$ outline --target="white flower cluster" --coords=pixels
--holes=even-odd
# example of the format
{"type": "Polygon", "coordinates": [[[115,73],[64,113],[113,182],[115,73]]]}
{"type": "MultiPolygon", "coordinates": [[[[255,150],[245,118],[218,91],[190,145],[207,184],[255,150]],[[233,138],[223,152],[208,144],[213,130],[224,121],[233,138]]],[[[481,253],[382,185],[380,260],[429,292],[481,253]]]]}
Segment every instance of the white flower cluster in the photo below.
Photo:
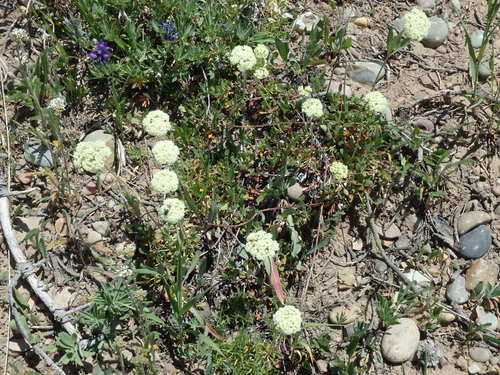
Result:
{"type": "Polygon", "coordinates": [[[247,236],[247,241],[245,247],[245,251],[257,259],[262,261],[267,258],[273,258],[279,250],[279,246],[278,242],[272,239],[272,235],[260,229],[259,231],[251,233],[247,236]]]}
{"type": "Polygon", "coordinates": [[[370,110],[380,113],[384,113],[385,109],[386,109],[388,104],[387,100],[384,96],[384,95],[377,91],[373,91],[369,93],[367,93],[364,97],[364,99],[368,106],[370,110]]]}
{"type": "Polygon", "coordinates": [[[153,110],[148,113],[144,118],[142,122],[145,130],[148,134],[154,136],[162,136],[172,129],[172,125],[170,121],[170,118],[168,114],[160,110],[153,110]]]}
{"type": "Polygon", "coordinates": [[[270,52],[268,47],[262,44],[258,44],[253,50],[250,46],[244,45],[240,45],[233,48],[229,57],[229,60],[231,64],[236,66],[239,71],[244,72],[254,70],[253,77],[260,80],[268,77],[270,73],[266,66],[266,62],[270,52]]]}
{"type": "Polygon", "coordinates": [[[136,247],[135,243],[131,242],[122,242],[116,245],[116,251],[118,255],[119,256],[125,258],[131,258],[135,255],[136,247]]]}
{"type": "Polygon", "coordinates": [[[254,52],[250,46],[243,45],[243,46],[239,45],[234,47],[230,55],[229,60],[231,64],[236,66],[241,72],[252,70],[257,63],[257,59],[254,52]]]}
{"type": "Polygon", "coordinates": [[[160,208],[159,213],[160,218],[171,224],[175,224],[182,220],[184,216],[185,212],[185,206],[184,202],[176,198],[168,198],[164,200],[163,204],[160,208]]]}
{"type": "Polygon", "coordinates": [[[316,119],[322,117],[324,113],[323,108],[322,102],[319,99],[315,98],[307,98],[302,104],[302,110],[306,115],[308,117],[312,119],[316,119]]]}
{"type": "Polygon", "coordinates": [[[347,178],[348,174],[348,167],[344,164],[340,162],[332,162],[329,169],[332,176],[337,179],[343,179],[347,178]]]}
{"type": "Polygon", "coordinates": [[[77,168],[81,168],[90,173],[97,173],[101,171],[105,168],[107,159],[112,156],[112,150],[108,147],[104,141],[98,140],[100,141],[87,141],[81,142],[76,146],[73,157],[74,159],[74,164],[77,168]]]}
{"type": "Polygon", "coordinates": [[[28,40],[29,39],[29,35],[25,29],[19,28],[14,28],[11,32],[10,37],[12,41],[19,42],[24,42],[28,40]]]}
{"type": "Polygon", "coordinates": [[[295,307],[291,305],[287,305],[278,309],[273,316],[273,321],[276,326],[286,335],[291,335],[300,331],[302,323],[302,315],[300,311],[295,307]]]}
{"type": "Polygon", "coordinates": [[[57,114],[61,114],[64,110],[66,106],[66,102],[64,98],[60,96],[59,96],[50,100],[46,108],[53,111],[57,114]]]}
{"type": "Polygon", "coordinates": [[[151,182],[152,189],[160,193],[164,194],[168,194],[177,191],[179,182],[176,173],[172,171],[167,169],[162,170],[158,171],[153,175],[151,182]]]}
{"type": "Polygon", "coordinates": [[[430,27],[431,23],[427,16],[424,12],[417,8],[413,8],[412,10],[406,13],[403,17],[403,31],[405,36],[413,40],[420,41],[427,35],[430,27]]]}
{"type": "Polygon", "coordinates": [[[164,164],[168,164],[170,165],[174,163],[178,159],[179,153],[179,149],[172,141],[168,140],[164,140],[156,143],[152,148],[152,152],[155,159],[160,165],[164,164]]]}
{"type": "Polygon", "coordinates": [[[301,96],[307,97],[311,95],[312,93],[312,89],[311,87],[307,85],[307,86],[300,85],[299,87],[298,85],[298,94],[301,96]]]}

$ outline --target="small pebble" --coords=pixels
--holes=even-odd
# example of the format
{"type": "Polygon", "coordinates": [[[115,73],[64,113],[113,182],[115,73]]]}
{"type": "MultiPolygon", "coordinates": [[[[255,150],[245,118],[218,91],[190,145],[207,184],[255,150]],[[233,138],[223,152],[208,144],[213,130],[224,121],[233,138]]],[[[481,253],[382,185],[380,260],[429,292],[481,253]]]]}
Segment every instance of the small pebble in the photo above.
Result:
{"type": "Polygon", "coordinates": [[[478,258],[486,254],[491,246],[492,242],[492,236],[491,231],[489,227],[485,225],[479,225],[479,226],[464,234],[460,236],[459,241],[459,245],[457,250],[458,254],[467,259],[473,259],[478,258]]]}
{"type": "Polygon", "coordinates": [[[479,306],[476,309],[476,314],[477,316],[476,323],[481,325],[488,324],[487,328],[493,331],[497,329],[498,324],[498,320],[494,312],[489,312],[485,311],[483,307],[479,306]]]}
{"type": "Polygon", "coordinates": [[[102,240],[102,238],[101,234],[93,230],[89,230],[85,241],[88,245],[92,245],[97,242],[102,240]]]}
{"type": "Polygon", "coordinates": [[[480,364],[478,363],[471,363],[468,368],[469,375],[470,374],[477,374],[482,372],[482,368],[480,364]]]}
{"type": "Polygon", "coordinates": [[[368,62],[358,61],[353,64],[349,67],[348,72],[349,76],[355,81],[359,83],[366,84],[370,85],[377,81],[381,80],[385,75],[385,68],[383,68],[381,64],[373,62],[368,62]]]}
{"type": "Polygon", "coordinates": [[[429,286],[431,283],[431,281],[427,276],[416,270],[411,269],[403,275],[411,282],[414,283],[417,288],[423,288],[429,286]]]}
{"type": "Polygon", "coordinates": [[[361,312],[359,305],[354,304],[347,306],[339,306],[335,307],[330,311],[329,316],[329,321],[333,324],[348,324],[352,323],[359,317],[361,312]]]}
{"type": "Polygon", "coordinates": [[[328,362],[324,360],[317,360],[316,363],[317,368],[320,373],[324,373],[328,372],[328,362]]]}
{"type": "Polygon", "coordinates": [[[495,196],[498,197],[500,196],[500,184],[496,184],[498,185],[493,186],[492,191],[495,196]]]}
{"type": "Polygon", "coordinates": [[[43,145],[41,144],[39,145],[25,145],[24,154],[24,158],[29,162],[33,164],[44,168],[48,168],[54,166],[53,157],[51,151],[43,145]]]}
{"type": "Polygon", "coordinates": [[[16,176],[19,182],[25,185],[26,185],[30,184],[33,180],[34,178],[33,174],[28,172],[29,173],[20,173],[16,176]]]}
{"type": "Polygon", "coordinates": [[[385,239],[390,240],[399,238],[401,236],[401,232],[399,228],[393,223],[389,226],[384,226],[382,228],[379,224],[375,224],[375,229],[380,236],[385,239]]]}
{"type": "Polygon", "coordinates": [[[366,27],[370,26],[371,21],[370,20],[368,17],[359,17],[354,20],[354,24],[361,27],[366,27]]]}
{"type": "Polygon", "coordinates": [[[92,195],[97,193],[98,189],[98,188],[97,184],[93,182],[90,182],[83,186],[82,190],[82,194],[87,196],[92,195]]]}
{"type": "Polygon", "coordinates": [[[383,357],[389,362],[395,364],[400,364],[412,359],[416,352],[419,344],[420,336],[419,330],[414,320],[406,318],[400,318],[396,324],[389,327],[383,337],[381,347],[383,357]]]}
{"type": "Polygon", "coordinates": [[[420,129],[424,132],[430,133],[431,132],[434,130],[434,124],[431,120],[423,118],[417,119],[414,123],[415,126],[420,129]]]}
{"type": "Polygon", "coordinates": [[[425,9],[426,8],[433,8],[435,5],[435,0],[417,0],[417,5],[425,9]]]}
{"type": "Polygon", "coordinates": [[[296,183],[295,184],[287,188],[287,196],[293,201],[298,201],[302,198],[303,194],[303,188],[300,184],[296,183]]]}
{"type": "Polygon", "coordinates": [[[487,348],[479,347],[474,347],[470,350],[469,354],[472,360],[483,363],[488,361],[491,357],[491,353],[487,348]]]}
{"type": "Polygon", "coordinates": [[[438,317],[440,322],[446,324],[448,324],[454,321],[455,321],[456,317],[454,314],[447,312],[441,312],[438,317]]]}
{"type": "Polygon", "coordinates": [[[457,223],[457,228],[459,235],[461,235],[478,226],[484,224],[488,223],[491,219],[490,215],[488,213],[481,211],[470,211],[463,214],[458,218],[457,223]]]}
{"type": "Polygon", "coordinates": [[[483,289],[488,284],[495,285],[498,281],[499,271],[499,267],[496,263],[487,261],[483,259],[478,259],[473,261],[469,267],[466,272],[465,279],[465,288],[470,291],[474,289],[479,282],[483,282],[483,289]]]}
{"type": "Polygon", "coordinates": [[[110,223],[107,221],[96,221],[98,222],[94,222],[91,224],[93,229],[102,236],[106,236],[108,232],[110,227],[110,223]]]}
{"type": "Polygon", "coordinates": [[[428,33],[421,41],[424,46],[428,48],[437,48],[445,42],[447,38],[449,31],[449,27],[446,21],[439,17],[434,16],[429,18],[431,25],[428,33]]]}
{"type": "Polygon", "coordinates": [[[457,12],[460,11],[461,7],[460,1],[458,0],[450,0],[450,6],[453,10],[457,12]]]}
{"type": "Polygon", "coordinates": [[[450,302],[460,304],[467,302],[470,296],[465,287],[465,280],[462,276],[458,276],[452,283],[448,285],[446,292],[446,296],[450,302]]]}
{"type": "Polygon", "coordinates": [[[487,61],[480,64],[478,70],[478,76],[480,80],[486,80],[490,77],[491,73],[491,72],[488,61],[487,61]]]}
{"type": "Polygon", "coordinates": [[[375,270],[380,273],[384,273],[387,269],[388,267],[386,263],[382,261],[377,259],[376,261],[375,259],[374,266],[375,270]]]}
{"type": "Polygon", "coordinates": [[[480,30],[475,30],[470,36],[471,44],[473,48],[480,48],[482,44],[484,35],[484,31],[480,30]]]}

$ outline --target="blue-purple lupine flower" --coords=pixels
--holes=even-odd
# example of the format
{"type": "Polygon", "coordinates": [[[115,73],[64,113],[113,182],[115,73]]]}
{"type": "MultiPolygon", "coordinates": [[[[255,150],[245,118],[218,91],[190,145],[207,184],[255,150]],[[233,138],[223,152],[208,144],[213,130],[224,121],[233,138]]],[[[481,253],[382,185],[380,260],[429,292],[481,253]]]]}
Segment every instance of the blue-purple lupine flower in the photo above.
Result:
{"type": "Polygon", "coordinates": [[[179,37],[179,33],[175,31],[175,23],[171,21],[167,21],[165,22],[157,25],[164,33],[164,39],[168,41],[173,41],[178,39],[179,37]]]}
{"type": "Polygon", "coordinates": [[[88,56],[99,64],[105,64],[112,56],[110,52],[112,50],[111,48],[106,41],[96,41],[96,48],[88,54],[88,56]]]}

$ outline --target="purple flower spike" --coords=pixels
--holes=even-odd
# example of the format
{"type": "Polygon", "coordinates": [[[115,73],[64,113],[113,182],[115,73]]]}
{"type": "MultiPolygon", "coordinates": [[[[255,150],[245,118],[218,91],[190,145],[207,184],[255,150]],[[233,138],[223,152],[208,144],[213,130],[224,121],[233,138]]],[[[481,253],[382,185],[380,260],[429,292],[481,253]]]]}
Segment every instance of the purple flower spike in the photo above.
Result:
{"type": "Polygon", "coordinates": [[[96,48],[88,54],[88,56],[99,64],[105,64],[112,56],[110,52],[112,50],[111,48],[106,41],[96,41],[96,48]]]}

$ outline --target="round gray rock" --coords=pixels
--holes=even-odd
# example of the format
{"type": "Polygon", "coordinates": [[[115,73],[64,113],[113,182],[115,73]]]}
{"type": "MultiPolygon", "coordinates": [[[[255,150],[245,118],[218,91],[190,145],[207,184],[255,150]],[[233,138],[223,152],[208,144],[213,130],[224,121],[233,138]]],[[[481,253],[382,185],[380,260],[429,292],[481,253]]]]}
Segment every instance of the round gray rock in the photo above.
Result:
{"type": "Polygon", "coordinates": [[[459,275],[452,283],[448,285],[446,292],[446,296],[450,302],[460,304],[466,303],[470,296],[465,287],[465,278],[459,275]]]}
{"type": "Polygon", "coordinates": [[[298,201],[302,198],[303,194],[303,188],[300,184],[296,183],[295,184],[287,188],[287,196],[293,201],[298,201]]]}
{"type": "Polygon", "coordinates": [[[388,266],[385,262],[382,261],[377,259],[374,263],[374,267],[377,272],[383,273],[387,270],[388,266]]]}
{"type": "Polygon", "coordinates": [[[472,359],[477,362],[487,362],[490,358],[492,354],[491,353],[487,348],[479,347],[474,347],[470,350],[469,354],[471,358],[472,359]]]}
{"type": "Polygon", "coordinates": [[[52,153],[48,148],[41,144],[37,145],[26,145],[24,149],[24,158],[29,162],[35,165],[45,168],[49,168],[54,166],[54,163],[52,153]]]}
{"type": "Polygon", "coordinates": [[[424,118],[419,118],[421,119],[417,119],[414,123],[415,126],[425,132],[429,133],[433,131],[434,129],[434,124],[431,120],[424,118]]]}
{"type": "Polygon", "coordinates": [[[400,364],[413,358],[418,348],[420,337],[420,332],[415,322],[411,319],[406,318],[402,318],[398,320],[396,324],[389,327],[383,336],[381,348],[383,357],[389,362],[395,364],[400,364]]]}
{"type": "Polygon", "coordinates": [[[431,8],[435,6],[435,0],[417,0],[416,2],[418,6],[422,7],[423,8],[431,8]]]}
{"type": "Polygon", "coordinates": [[[488,223],[492,219],[488,213],[481,211],[469,211],[460,216],[457,221],[457,228],[459,235],[463,234],[476,227],[482,224],[488,223]]]}
{"type": "Polygon", "coordinates": [[[470,36],[471,44],[473,48],[480,48],[482,44],[484,35],[484,31],[482,30],[475,30],[470,36]]]}
{"type": "Polygon", "coordinates": [[[428,34],[422,39],[422,43],[425,47],[430,48],[436,48],[443,44],[447,39],[449,31],[448,23],[439,17],[434,16],[429,18],[431,25],[429,29],[428,34]]]}
{"type": "Polygon", "coordinates": [[[348,71],[347,71],[350,78],[359,83],[371,85],[385,76],[385,68],[383,68],[381,64],[373,62],[362,61],[358,61],[349,66],[348,71]]]}
{"type": "Polygon", "coordinates": [[[479,258],[484,255],[488,251],[491,246],[492,242],[492,235],[491,231],[489,227],[485,225],[480,225],[468,232],[460,236],[459,241],[459,245],[457,249],[458,254],[465,258],[470,259],[474,259],[479,258]]]}

